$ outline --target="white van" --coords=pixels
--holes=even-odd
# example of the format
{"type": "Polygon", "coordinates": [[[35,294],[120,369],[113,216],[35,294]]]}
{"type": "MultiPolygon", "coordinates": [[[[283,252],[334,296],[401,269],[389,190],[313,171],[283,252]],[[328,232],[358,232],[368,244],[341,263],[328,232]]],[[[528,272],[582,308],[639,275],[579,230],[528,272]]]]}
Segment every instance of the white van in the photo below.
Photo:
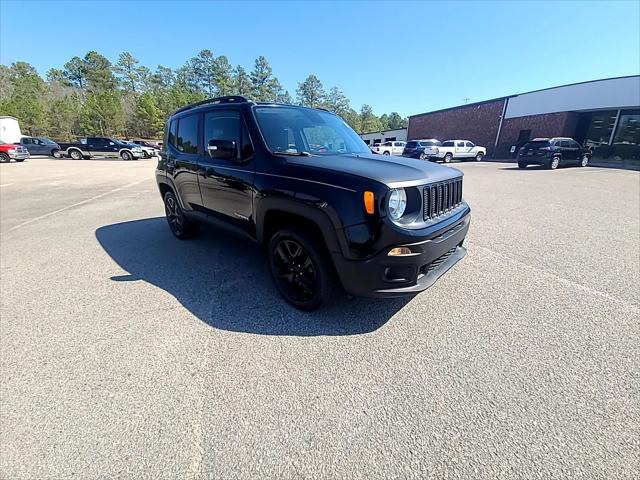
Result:
{"type": "Polygon", "coordinates": [[[19,143],[22,136],[18,121],[16,118],[9,116],[0,116],[0,141],[9,144],[19,143]]]}

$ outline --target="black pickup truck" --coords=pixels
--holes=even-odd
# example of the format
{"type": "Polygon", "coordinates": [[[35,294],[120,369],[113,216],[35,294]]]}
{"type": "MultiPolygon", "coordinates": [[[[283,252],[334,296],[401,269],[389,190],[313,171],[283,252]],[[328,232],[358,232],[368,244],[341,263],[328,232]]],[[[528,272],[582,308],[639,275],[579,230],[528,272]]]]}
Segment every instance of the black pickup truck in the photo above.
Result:
{"type": "Polygon", "coordinates": [[[127,160],[137,159],[143,156],[142,148],[138,145],[122,142],[118,140],[107,137],[87,137],[80,138],[78,143],[60,143],[59,146],[64,155],[76,160],[92,158],[92,157],[107,158],[120,158],[127,160]]]}
{"type": "Polygon", "coordinates": [[[270,103],[253,102],[239,95],[216,98],[185,107],[172,115],[167,124],[166,137],[156,175],[170,229],[177,238],[185,239],[195,234],[200,223],[222,224],[266,247],[269,264],[276,287],[288,302],[301,310],[314,310],[329,298],[334,285],[341,284],[347,292],[358,296],[391,297],[415,293],[426,289],[465,255],[463,244],[470,222],[470,209],[462,196],[462,173],[455,169],[419,160],[373,154],[356,133],[339,117],[325,110],[270,103]]]}

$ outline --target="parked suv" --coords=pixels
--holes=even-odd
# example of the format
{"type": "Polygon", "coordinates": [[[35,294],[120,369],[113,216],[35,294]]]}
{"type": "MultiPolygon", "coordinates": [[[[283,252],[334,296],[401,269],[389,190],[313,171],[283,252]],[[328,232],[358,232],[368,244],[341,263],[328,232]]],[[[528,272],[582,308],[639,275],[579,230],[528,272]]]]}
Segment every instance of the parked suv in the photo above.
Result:
{"type": "Polygon", "coordinates": [[[585,149],[577,142],[571,138],[563,137],[555,137],[553,138],[536,138],[528,142],[520,148],[517,159],[519,168],[525,168],[529,165],[542,165],[550,169],[555,169],[562,165],[578,165],[583,167],[587,166],[592,153],[585,149]]]}
{"type": "Polygon", "coordinates": [[[423,140],[416,140],[407,142],[402,153],[402,157],[418,158],[424,160],[426,160],[438,154],[438,148],[442,143],[436,139],[425,139],[423,140]]]}
{"type": "Polygon", "coordinates": [[[169,227],[177,238],[185,239],[195,234],[201,222],[226,226],[266,247],[270,271],[277,289],[288,302],[299,309],[313,310],[327,300],[338,281],[350,295],[390,297],[422,291],[430,286],[465,255],[463,244],[470,222],[470,209],[462,198],[462,175],[460,171],[431,163],[373,154],[357,134],[339,117],[325,110],[270,103],[252,102],[239,95],[210,99],[179,110],[168,119],[165,145],[155,172],[169,227]]]}

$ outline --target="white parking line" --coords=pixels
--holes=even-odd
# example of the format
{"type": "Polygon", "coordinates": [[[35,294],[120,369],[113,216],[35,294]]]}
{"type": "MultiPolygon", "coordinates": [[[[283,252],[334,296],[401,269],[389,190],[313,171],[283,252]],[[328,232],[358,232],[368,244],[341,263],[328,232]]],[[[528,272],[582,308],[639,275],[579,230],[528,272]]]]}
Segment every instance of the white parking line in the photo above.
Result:
{"type": "Polygon", "coordinates": [[[29,220],[10,228],[7,232],[10,232],[35,222],[49,217],[62,212],[70,209],[93,201],[103,197],[111,194],[139,184],[149,180],[150,179],[146,179],[135,182],[119,187],[82,201],[42,215],[29,220]]]}
{"type": "Polygon", "coordinates": [[[13,185],[13,183],[9,183],[7,184],[0,184],[0,188],[3,187],[7,187],[13,185]]]}

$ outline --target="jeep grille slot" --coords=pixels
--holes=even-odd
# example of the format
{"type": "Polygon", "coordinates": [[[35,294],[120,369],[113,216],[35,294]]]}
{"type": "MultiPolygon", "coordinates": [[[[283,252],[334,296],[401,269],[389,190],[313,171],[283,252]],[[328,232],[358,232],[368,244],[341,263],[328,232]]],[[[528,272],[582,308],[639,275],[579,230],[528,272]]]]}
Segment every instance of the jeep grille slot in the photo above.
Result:
{"type": "Polygon", "coordinates": [[[428,185],[423,188],[423,219],[426,221],[445,214],[459,206],[462,201],[462,178],[459,178],[431,185],[428,185]]]}

